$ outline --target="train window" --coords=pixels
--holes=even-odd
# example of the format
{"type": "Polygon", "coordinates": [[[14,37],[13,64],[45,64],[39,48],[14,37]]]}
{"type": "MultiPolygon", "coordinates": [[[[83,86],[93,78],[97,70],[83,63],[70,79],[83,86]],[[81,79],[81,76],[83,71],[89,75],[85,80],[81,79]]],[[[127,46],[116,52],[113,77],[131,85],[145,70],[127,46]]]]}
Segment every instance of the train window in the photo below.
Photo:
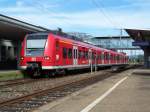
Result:
{"type": "Polygon", "coordinates": [[[115,55],[115,61],[117,61],[117,55],[115,55]]]}
{"type": "Polygon", "coordinates": [[[81,56],[81,50],[79,50],[78,57],[80,60],[81,56]]]}
{"type": "Polygon", "coordinates": [[[106,53],[104,53],[104,60],[106,60],[106,53]]]}
{"type": "Polygon", "coordinates": [[[110,54],[106,53],[106,60],[109,60],[109,55],[110,54]]]}
{"type": "Polygon", "coordinates": [[[112,59],[112,55],[110,53],[109,58],[111,61],[112,59]]]}
{"type": "Polygon", "coordinates": [[[85,59],[86,57],[86,51],[83,52],[84,54],[83,58],[85,59]]]}
{"type": "Polygon", "coordinates": [[[72,49],[70,47],[68,50],[68,58],[71,59],[72,57],[72,49]]]}
{"type": "Polygon", "coordinates": [[[104,54],[101,54],[101,60],[104,60],[104,54]]]}
{"type": "Polygon", "coordinates": [[[92,52],[88,52],[88,58],[91,59],[92,59],[92,52]]]}
{"type": "Polygon", "coordinates": [[[119,54],[117,57],[117,61],[121,60],[120,59],[119,54]]]}
{"type": "Polygon", "coordinates": [[[115,61],[115,55],[111,55],[113,56],[113,61],[115,61]]]}
{"type": "Polygon", "coordinates": [[[108,54],[106,52],[106,60],[108,60],[108,54]]]}
{"type": "Polygon", "coordinates": [[[122,60],[122,56],[120,56],[120,60],[122,60]]]}
{"type": "Polygon", "coordinates": [[[93,61],[95,59],[95,55],[93,51],[92,53],[92,57],[93,61]]]}
{"type": "Polygon", "coordinates": [[[88,51],[86,51],[85,54],[85,58],[88,59],[88,51]]]}
{"type": "Polygon", "coordinates": [[[59,50],[59,42],[60,41],[56,40],[56,50],[59,50]]]}
{"type": "Polygon", "coordinates": [[[67,58],[67,48],[63,48],[63,58],[67,58]]]}
{"type": "Polygon", "coordinates": [[[110,54],[108,52],[107,56],[108,54],[108,60],[112,59],[111,58],[110,54]]]}
{"type": "Polygon", "coordinates": [[[96,59],[99,60],[99,54],[96,54],[96,59]]]}
{"type": "Polygon", "coordinates": [[[27,49],[36,49],[34,48],[39,49],[43,49],[45,46],[46,40],[47,42],[48,35],[41,35],[43,34],[39,35],[34,35],[30,34],[26,36],[28,37],[27,38],[26,43],[27,49]]]}
{"type": "Polygon", "coordinates": [[[110,56],[110,60],[113,60],[113,57],[110,53],[109,58],[110,56]]]}
{"type": "Polygon", "coordinates": [[[100,58],[100,55],[98,53],[97,55],[97,60],[101,59],[100,58]]]}
{"type": "Polygon", "coordinates": [[[101,53],[99,56],[99,60],[101,60],[101,53]]]}
{"type": "Polygon", "coordinates": [[[81,51],[81,58],[84,58],[84,51],[81,51]]]}

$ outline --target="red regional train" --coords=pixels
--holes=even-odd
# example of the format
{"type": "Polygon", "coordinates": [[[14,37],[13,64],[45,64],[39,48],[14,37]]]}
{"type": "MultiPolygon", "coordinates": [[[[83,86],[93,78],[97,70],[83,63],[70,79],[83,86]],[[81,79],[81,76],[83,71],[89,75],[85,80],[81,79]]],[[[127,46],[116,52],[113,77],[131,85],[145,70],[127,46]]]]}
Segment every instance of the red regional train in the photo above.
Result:
{"type": "Polygon", "coordinates": [[[22,43],[21,53],[20,62],[20,68],[26,71],[32,76],[37,76],[42,74],[43,73],[50,75],[56,72],[63,72],[69,70],[81,69],[86,68],[91,68],[95,66],[99,67],[104,66],[117,66],[126,65],[128,62],[128,58],[125,53],[119,53],[114,51],[101,48],[78,40],[74,37],[64,35],[56,33],[48,32],[42,32],[44,33],[39,33],[27,34],[24,39],[22,43]]]}

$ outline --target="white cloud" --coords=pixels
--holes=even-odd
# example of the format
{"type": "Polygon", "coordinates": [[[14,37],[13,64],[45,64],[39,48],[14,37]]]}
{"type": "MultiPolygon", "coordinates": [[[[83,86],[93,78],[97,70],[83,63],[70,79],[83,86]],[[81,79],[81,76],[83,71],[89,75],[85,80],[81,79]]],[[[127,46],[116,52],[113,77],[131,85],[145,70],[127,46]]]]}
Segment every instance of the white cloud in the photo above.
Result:
{"type": "MultiPolygon", "coordinates": [[[[16,6],[5,8],[0,8],[0,12],[27,22],[37,25],[43,26],[49,28],[54,28],[61,27],[65,29],[83,28],[87,29],[112,28],[120,28],[118,27],[127,28],[146,28],[150,27],[150,19],[149,12],[146,7],[141,7],[141,10],[137,11],[134,11],[126,10],[127,7],[129,9],[133,7],[129,6],[113,8],[114,9],[110,10],[105,11],[107,17],[106,17],[100,12],[96,9],[94,9],[90,11],[84,11],[73,13],[58,12],[56,13],[52,12],[46,8],[45,10],[40,10],[40,8],[33,7],[31,6],[27,6],[22,2],[18,1],[16,4],[16,6]],[[110,21],[110,20],[113,21],[113,25],[110,21]]],[[[45,5],[41,7],[53,7],[50,5],[45,5]]]]}
{"type": "Polygon", "coordinates": [[[17,1],[16,4],[16,6],[21,7],[25,4],[24,3],[23,1],[17,1]]]}

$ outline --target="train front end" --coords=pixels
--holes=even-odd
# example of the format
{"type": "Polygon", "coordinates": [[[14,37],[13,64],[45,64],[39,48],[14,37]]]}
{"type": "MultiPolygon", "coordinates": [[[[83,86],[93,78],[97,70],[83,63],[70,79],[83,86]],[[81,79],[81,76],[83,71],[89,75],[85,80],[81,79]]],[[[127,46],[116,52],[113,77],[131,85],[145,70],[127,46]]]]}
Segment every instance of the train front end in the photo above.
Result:
{"type": "Polygon", "coordinates": [[[51,64],[50,63],[51,52],[49,52],[50,50],[50,36],[47,34],[36,33],[34,34],[28,34],[25,38],[22,44],[21,51],[20,63],[20,67],[21,69],[26,71],[29,75],[33,76],[37,76],[41,75],[42,69],[43,66],[47,66],[51,64]]]}

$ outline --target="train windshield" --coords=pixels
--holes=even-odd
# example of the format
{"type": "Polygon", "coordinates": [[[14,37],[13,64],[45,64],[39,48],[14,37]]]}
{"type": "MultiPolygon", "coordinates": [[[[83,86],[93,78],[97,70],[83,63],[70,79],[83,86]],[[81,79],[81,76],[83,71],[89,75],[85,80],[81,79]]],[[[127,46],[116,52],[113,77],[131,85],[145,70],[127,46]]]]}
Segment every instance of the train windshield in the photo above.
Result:
{"type": "Polygon", "coordinates": [[[45,46],[46,41],[48,36],[46,35],[31,35],[27,36],[27,48],[44,48],[45,46]]]}
{"type": "Polygon", "coordinates": [[[48,35],[28,35],[27,38],[26,43],[27,41],[26,48],[26,55],[29,56],[39,56],[43,55],[44,50],[46,42],[48,35]]]}

